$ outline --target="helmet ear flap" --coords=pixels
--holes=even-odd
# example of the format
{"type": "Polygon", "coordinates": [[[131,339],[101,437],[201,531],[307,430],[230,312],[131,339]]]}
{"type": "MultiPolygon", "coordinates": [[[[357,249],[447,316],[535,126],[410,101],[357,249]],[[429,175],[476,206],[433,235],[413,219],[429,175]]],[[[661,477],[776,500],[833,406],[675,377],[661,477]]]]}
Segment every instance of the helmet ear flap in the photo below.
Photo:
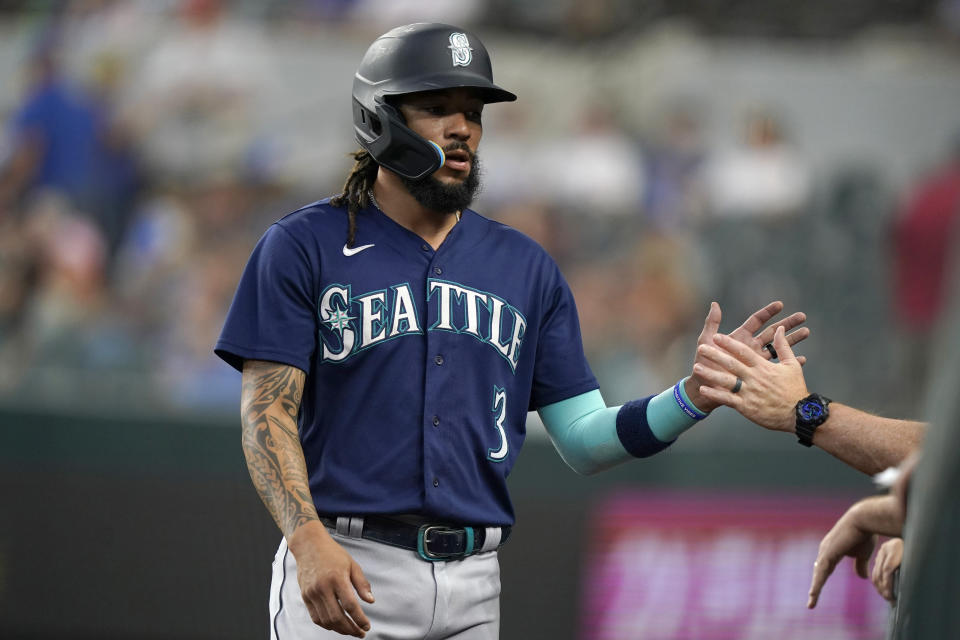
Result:
{"type": "Polygon", "coordinates": [[[354,107],[359,106],[358,113],[361,124],[365,124],[369,127],[369,131],[375,136],[379,136],[382,132],[382,127],[380,119],[375,115],[356,103],[354,107]]]}
{"type": "Polygon", "coordinates": [[[389,104],[377,103],[375,116],[354,99],[354,127],[357,140],[371,155],[378,164],[403,177],[414,180],[422,178],[436,171],[443,165],[445,158],[443,151],[438,145],[421,137],[406,126],[399,111],[389,104]]]}

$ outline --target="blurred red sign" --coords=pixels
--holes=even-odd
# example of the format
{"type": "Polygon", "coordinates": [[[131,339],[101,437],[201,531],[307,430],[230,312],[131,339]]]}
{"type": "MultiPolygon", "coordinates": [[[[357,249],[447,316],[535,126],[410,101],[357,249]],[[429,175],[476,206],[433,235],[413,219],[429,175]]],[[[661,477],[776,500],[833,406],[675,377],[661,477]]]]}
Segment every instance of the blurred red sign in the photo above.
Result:
{"type": "Polygon", "coordinates": [[[631,492],[614,496],[600,505],[592,515],[590,547],[586,560],[581,613],[583,640],[831,640],[883,638],[889,607],[869,582],[856,576],[851,560],[844,560],[830,577],[814,610],[805,608],[818,543],[855,498],[846,499],[787,496],[747,496],[728,494],[631,492]]]}

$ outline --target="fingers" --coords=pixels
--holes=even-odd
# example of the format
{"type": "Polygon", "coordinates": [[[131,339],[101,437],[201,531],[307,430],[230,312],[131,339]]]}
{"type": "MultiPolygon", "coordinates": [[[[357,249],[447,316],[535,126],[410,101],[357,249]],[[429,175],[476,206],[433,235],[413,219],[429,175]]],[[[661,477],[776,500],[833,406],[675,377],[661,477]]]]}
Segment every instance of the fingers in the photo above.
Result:
{"type": "MultiPolygon", "coordinates": [[[[784,356],[779,355],[785,351],[790,356],[794,356],[794,353],[791,348],[801,341],[809,337],[811,331],[807,328],[803,328],[786,335],[787,347],[782,351],[774,345],[774,348],[778,350],[778,359],[782,364],[784,356]]],[[[802,366],[806,363],[807,360],[806,356],[801,355],[799,356],[795,356],[796,361],[802,366]]]]}
{"type": "Polygon", "coordinates": [[[820,593],[827,579],[833,571],[835,565],[835,561],[828,559],[823,556],[819,556],[814,563],[814,568],[810,590],[809,590],[807,607],[811,609],[816,606],[820,593]]]}
{"type": "Polygon", "coordinates": [[[713,337],[713,342],[728,354],[736,358],[740,363],[750,366],[755,366],[765,361],[765,358],[748,345],[730,336],[723,334],[718,334],[713,337]]]}
{"type": "Polygon", "coordinates": [[[710,308],[704,322],[704,326],[698,339],[698,344],[708,341],[710,337],[718,332],[721,320],[721,310],[719,304],[714,301],[710,303],[710,308]]]}
{"type": "MultiPolygon", "coordinates": [[[[334,590],[322,592],[318,589],[303,592],[303,599],[311,615],[312,621],[320,627],[342,634],[361,638],[365,637],[365,629],[360,628],[345,612],[345,607],[341,603],[340,590],[334,590]]],[[[353,602],[359,610],[359,608],[354,597],[353,602]]],[[[349,606],[350,602],[345,602],[345,606],[349,606]]],[[[370,629],[368,620],[366,629],[370,629]]]]}
{"type": "Polygon", "coordinates": [[[737,376],[729,372],[708,367],[700,363],[696,363],[692,369],[701,382],[707,384],[710,388],[721,389],[732,389],[736,383],[737,376]]]}
{"type": "Polygon", "coordinates": [[[736,410],[740,411],[740,396],[729,391],[715,387],[701,385],[699,389],[701,395],[711,402],[721,405],[727,406],[736,410]]]}
{"type": "Polygon", "coordinates": [[[351,581],[356,591],[365,602],[372,603],[375,601],[370,584],[367,580],[358,564],[354,562],[351,567],[351,581]]]}
{"type": "Polygon", "coordinates": [[[372,625],[363,611],[357,598],[356,593],[368,602],[374,602],[369,584],[357,564],[350,559],[349,571],[345,565],[342,572],[331,572],[321,579],[301,584],[302,597],[314,623],[321,627],[341,634],[363,638],[372,625]]]}
{"type": "Polygon", "coordinates": [[[758,331],[772,318],[782,311],[784,304],[780,301],[775,301],[770,303],[750,316],[736,331],[747,333],[751,337],[758,331]]]}
{"type": "MultiPolygon", "coordinates": [[[[712,344],[703,344],[698,347],[697,352],[699,356],[708,360],[716,364],[720,369],[734,375],[734,377],[744,377],[749,366],[735,357],[729,352],[712,344]]],[[[726,342],[721,343],[719,339],[726,336],[720,334],[714,335],[714,340],[726,347],[726,342]]]]}
{"type": "Polygon", "coordinates": [[[790,333],[786,336],[788,343],[791,347],[795,345],[809,337],[811,333],[809,328],[804,327],[790,333]]]}
{"type": "Polygon", "coordinates": [[[892,570],[889,568],[887,546],[883,545],[878,552],[871,575],[871,580],[880,595],[888,600],[892,600],[892,591],[891,584],[892,570]]]}
{"type": "Polygon", "coordinates": [[[812,609],[816,606],[821,590],[827,579],[833,570],[833,564],[819,557],[814,563],[814,568],[811,585],[809,590],[807,608],[812,609]]]}
{"type": "Polygon", "coordinates": [[[781,327],[776,330],[773,339],[773,345],[778,354],[778,358],[781,364],[792,361],[796,359],[795,355],[785,334],[785,329],[781,327]]]}
{"type": "Polygon", "coordinates": [[[772,344],[781,363],[784,359],[795,360],[801,365],[805,364],[807,357],[794,355],[791,347],[811,336],[809,328],[804,327],[791,331],[806,321],[806,314],[797,312],[782,320],[775,323],[768,327],[763,327],[769,320],[783,309],[783,303],[779,301],[770,303],[750,316],[738,329],[726,335],[719,333],[720,312],[719,305],[713,302],[702,332],[699,337],[698,344],[709,344],[712,338],[713,342],[745,364],[752,366],[772,359],[772,353],[765,349],[760,349],[759,345],[772,344]],[[782,332],[784,337],[783,348],[773,343],[778,331],[782,332]],[[762,329],[758,335],[754,336],[755,332],[762,329]]]}
{"type": "Polygon", "coordinates": [[[896,601],[893,592],[893,578],[894,570],[885,568],[881,574],[879,582],[875,582],[875,586],[879,594],[885,599],[891,602],[896,601]]]}
{"type": "Polygon", "coordinates": [[[900,565],[902,554],[902,539],[893,538],[882,545],[878,551],[872,573],[871,580],[880,595],[892,603],[895,599],[893,591],[893,574],[900,565]]]}
{"type": "Polygon", "coordinates": [[[700,363],[696,363],[693,368],[694,373],[702,384],[699,388],[699,392],[710,401],[736,409],[740,406],[741,396],[730,391],[735,385],[737,376],[727,372],[707,367],[700,363]]]}
{"type": "MultiPolygon", "coordinates": [[[[776,329],[781,326],[788,332],[802,324],[806,321],[805,313],[797,312],[788,317],[764,328],[762,332],[756,336],[756,340],[762,344],[766,344],[772,341],[776,329]]],[[[793,333],[797,334],[795,343],[804,340],[809,334],[809,330],[805,328],[799,330],[793,333]]]]}
{"type": "Polygon", "coordinates": [[[880,550],[878,551],[870,577],[870,579],[878,591],[882,594],[882,589],[881,587],[883,570],[882,569],[885,556],[885,547],[881,546],[880,550]]]}
{"type": "Polygon", "coordinates": [[[369,582],[356,562],[351,562],[350,569],[350,584],[338,584],[334,593],[336,597],[325,601],[327,611],[335,626],[320,625],[340,633],[362,638],[371,627],[370,621],[364,612],[356,596],[358,595],[366,602],[373,603],[374,599],[369,582]]]}
{"type": "MultiPolygon", "coordinates": [[[[349,615],[350,621],[355,628],[362,629],[363,633],[370,629],[370,623],[363,611],[352,587],[346,587],[342,593],[337,594],[339,604],[343,611],[349,615]]],[[[362,633],[359,637],[363,637],[362,633]]]]}
{"type": "Polygon", "coordinates": [[[855,568],[856,572],[860,577],[864,579],[868,578],[868,568],[869,556],[858,556],[855,560],[855,568]]]}

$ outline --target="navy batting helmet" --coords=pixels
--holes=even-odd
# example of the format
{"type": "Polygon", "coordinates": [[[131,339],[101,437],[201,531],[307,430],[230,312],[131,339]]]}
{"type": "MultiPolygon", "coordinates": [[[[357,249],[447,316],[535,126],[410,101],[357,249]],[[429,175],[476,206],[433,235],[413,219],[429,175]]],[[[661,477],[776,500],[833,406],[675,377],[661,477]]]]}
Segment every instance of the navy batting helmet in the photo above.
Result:
{"type": "Polygon", "coordinates": [[[444,155],[440,147],[418,135],[407,127],[401,114],[387,101],[389,97],[424,91],[454,88],[474,88],[486,103],[516,100],[516,96],[493,83],[491,62],[486,49],[476,36],[455,26],[435,23],[416,23],[395,28],[378,38],[367,50],[354,77],[353,92],[353,116],[356,139],[380,165],[406,178],[419,179],[439,169],[444,164],[444,155]]]}

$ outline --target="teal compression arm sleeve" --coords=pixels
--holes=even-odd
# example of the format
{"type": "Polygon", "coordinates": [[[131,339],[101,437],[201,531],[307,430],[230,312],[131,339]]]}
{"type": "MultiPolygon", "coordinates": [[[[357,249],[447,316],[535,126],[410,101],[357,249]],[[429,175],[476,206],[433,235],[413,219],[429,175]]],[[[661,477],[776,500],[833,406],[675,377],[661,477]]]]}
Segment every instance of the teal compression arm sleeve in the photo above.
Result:
{"type": "Polygon", "coordinates": [[[669,389],[656,396],[632,401],[617,407],[607,407],[598,389],[540,408],[539,413],[551,441],[565,462],[579,474],[589,475],[634,458],[650,456],[666,448],[685,430],[697,421],[688,417],[672,398],[673,389],[669,389]]]}
{"type": "Polygon", "coordinates": [[[619,407],[607,408],[599,390],[594,390],[577,396],[542,407],[538,411],[553,445],[566,463],[578,473],[588,475],[613,466],[632,457],[623,446],[617,434],[616,417],[619,407]]]}

